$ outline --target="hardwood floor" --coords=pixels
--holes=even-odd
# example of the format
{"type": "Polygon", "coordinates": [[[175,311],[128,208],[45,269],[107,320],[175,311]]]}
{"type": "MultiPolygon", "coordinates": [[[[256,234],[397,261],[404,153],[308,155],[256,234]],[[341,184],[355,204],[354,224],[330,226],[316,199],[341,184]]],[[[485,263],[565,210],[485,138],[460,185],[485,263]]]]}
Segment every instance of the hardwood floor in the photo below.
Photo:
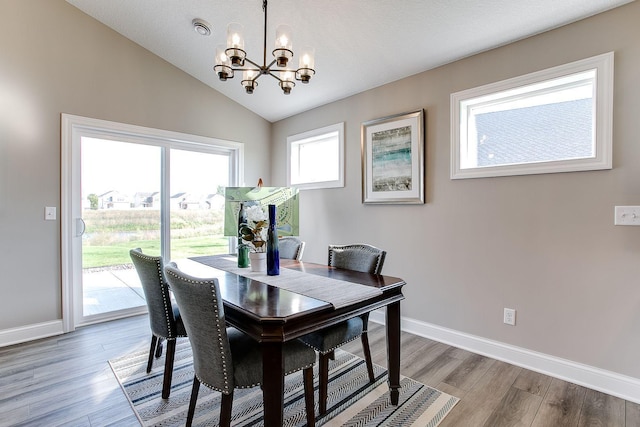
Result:
{"type": "MultiPolygon", "coordinates": [[[[139,426],[138,422],[108,365],[108,360],[149,346],[150,334],[146,315],[80,328],[73,333],[0,349],[0,426],[139,426]]],[[[607,395],[505,363],[407,333],[402,333],[402,374],[460,398],[460,401],[440,426],[491,426],[610,426],[621,427],[640,426],[640,405],[607,395]]],[[[386,366],[386,354],[384,327],[371,323],[369,332],[372,355],[375,363],[386,366]]],[[[361,345],[358,339],[343,348],[362,357],[361,345]]],[[[162,369],[163,359],[154,361],[154,369],[162,369]]]]}
{"type": "MultiPolygon", "coordinates": [[[[444,427],[457,426],[472,427],[524,426],[539,427],[576,426],[598,426],[623,427],[640,426],[640,405],[506,363],[403,332],[402,337],[401,374],[460,398],[461,400],[439,426],[444,427]]],[[[370,323],[369,332],[373,362],[386,367],[384,326],[370,323]]],[[[362,357],[361,344],[357,339],[342,348],[362,357]]]]}

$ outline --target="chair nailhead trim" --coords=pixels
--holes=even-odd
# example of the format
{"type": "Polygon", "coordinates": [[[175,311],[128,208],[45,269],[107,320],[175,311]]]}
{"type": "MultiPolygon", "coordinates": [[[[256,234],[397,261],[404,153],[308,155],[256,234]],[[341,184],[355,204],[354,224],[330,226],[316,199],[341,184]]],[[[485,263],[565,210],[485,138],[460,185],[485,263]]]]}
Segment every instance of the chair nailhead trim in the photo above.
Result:
{"type": "Polygon", "coordinates": [[[333,262],[334,250],[356,249],[360,249],[373,254],[376,255],[376,265],[374,270],[374,274],[379,274],[381,269],[380,263],[385,252],[381,250],[370,245],[356,244],[350,245],[329,245],[329,265],[333,267],[333,262]]]}
{"type": "Polygon", "coordinates": [[[347,341],[342,342],[339,344],[325,351],[322,351],[314,346],[303,341],[303,343],[312,348],[319,353],[326,354],[340,347],[345,344],[360,338],[361,335],[357,335],[359,336],[354,337],[347,341]]]}
{"type": "MultiPolygon", "coordinates": [[[[163,306],[164,304],[165,317],[167,325],[168,337],[162,337],[167,339],[177,336],[172,329],[172,326],[170,320],[173,314],[173,313],[169,314],[169,306],[167,302],[168,293],[168,285],[164,279],[162,263],[161,257],[154,257],[138,252],[133,252],[138,257],[149,261],[153,261],[156,263],[157,273],[158,271],[159,282],[162,288],[163,306]]],[[[187,336],[185,335],[180,337],[187,336]]]]}
{"type": "MultiPolygon", "coordinates": [[[[198,285],[208,284],[212,293],[213,301],[214,313],[216,321],[216,325],[218,340],[219,350],[222,355],[221,359],[222,365],[223,382],[225,387],[221,390],[206,383],[198,379],[201,383],[210,388],[230,395],[232,388],[229,383],[229,374],[227,364],[224,355],[224,346],[221,327],[220,316],[218,308],[218,298],[215,291],[215,281],[207,280],[193,280],[178,276],[170,270],[166,272],[173,275],[177,279],[193,284],[198,285]]],[[[224,332],[226,335],[226,323],[224,326],[225,331],[224,332]]]]}

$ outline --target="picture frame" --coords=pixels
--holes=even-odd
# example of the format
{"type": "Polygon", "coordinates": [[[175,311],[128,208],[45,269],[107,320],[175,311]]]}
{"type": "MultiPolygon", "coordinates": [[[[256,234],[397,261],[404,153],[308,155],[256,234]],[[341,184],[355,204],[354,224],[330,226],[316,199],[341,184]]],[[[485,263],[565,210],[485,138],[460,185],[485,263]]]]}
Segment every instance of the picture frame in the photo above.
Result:
{"type": "Polygon", "coordinates": [[[425,147],[424,124],[424,109],[398,114],[362,123],[361,138],[362,176],[362,203],[367,204],[424,204],[424,167],[425,147]]]}

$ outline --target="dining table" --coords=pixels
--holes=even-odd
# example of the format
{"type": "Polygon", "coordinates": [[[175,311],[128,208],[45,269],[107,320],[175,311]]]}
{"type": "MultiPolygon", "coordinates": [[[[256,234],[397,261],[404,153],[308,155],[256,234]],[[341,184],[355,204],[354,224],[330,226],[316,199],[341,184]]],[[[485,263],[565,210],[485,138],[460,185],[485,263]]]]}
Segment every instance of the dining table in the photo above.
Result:
{"type": "Polygon", "coordinates": [[[183,271],[196,277],[217,279],[223,300],[226,322],[261,343],[263,363],[263,379],[264,427],[281,427],[283,423],[284,393],[284,367],[283,344],[307,334],[378,309],[386,309],[385,323],[389,396],[392,405],[398,405],[400,389],[400,303],[404,298],[402,291],[405,281],[393,276],[372,274],[337,268],[321,264],[285,259],[280,259],[280,275],[270,277],[264,272],[252,272],[249,268],[239,269],[234,255],[213,255],[194,257],[177,261],[178,267],[183,271]]]}

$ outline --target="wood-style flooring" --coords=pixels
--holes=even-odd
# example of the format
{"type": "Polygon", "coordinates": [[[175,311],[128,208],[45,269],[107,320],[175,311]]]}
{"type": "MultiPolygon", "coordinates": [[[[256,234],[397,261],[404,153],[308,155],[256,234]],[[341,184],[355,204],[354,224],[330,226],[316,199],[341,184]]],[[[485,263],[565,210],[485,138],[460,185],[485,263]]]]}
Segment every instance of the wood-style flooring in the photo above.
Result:
{"type": "MultiPolygon", "coordinates": [[[[0,426],[139,426],[138,422],[108,364],[107,360],[141,349],[148,349],[150,338],[147,316],[139,316],[80,328],[72,333],[0,349],[0,426]]],[[[640,405],[463,350],[403,332],[402,337],[401,374],[461,398],[459,402],[440,426],[491,426],[608,426],[619,427],[640,426],[640,405]]],[[[374,363],[386,366],[386,353],[384,327],[370,323],[370,341],[374,363]]],[[[361,356],[361,345],[358,339],[342,348],[361,356]]],[[[162,369],[164,358],[154,361],[154,369],[162,369]]]]}

